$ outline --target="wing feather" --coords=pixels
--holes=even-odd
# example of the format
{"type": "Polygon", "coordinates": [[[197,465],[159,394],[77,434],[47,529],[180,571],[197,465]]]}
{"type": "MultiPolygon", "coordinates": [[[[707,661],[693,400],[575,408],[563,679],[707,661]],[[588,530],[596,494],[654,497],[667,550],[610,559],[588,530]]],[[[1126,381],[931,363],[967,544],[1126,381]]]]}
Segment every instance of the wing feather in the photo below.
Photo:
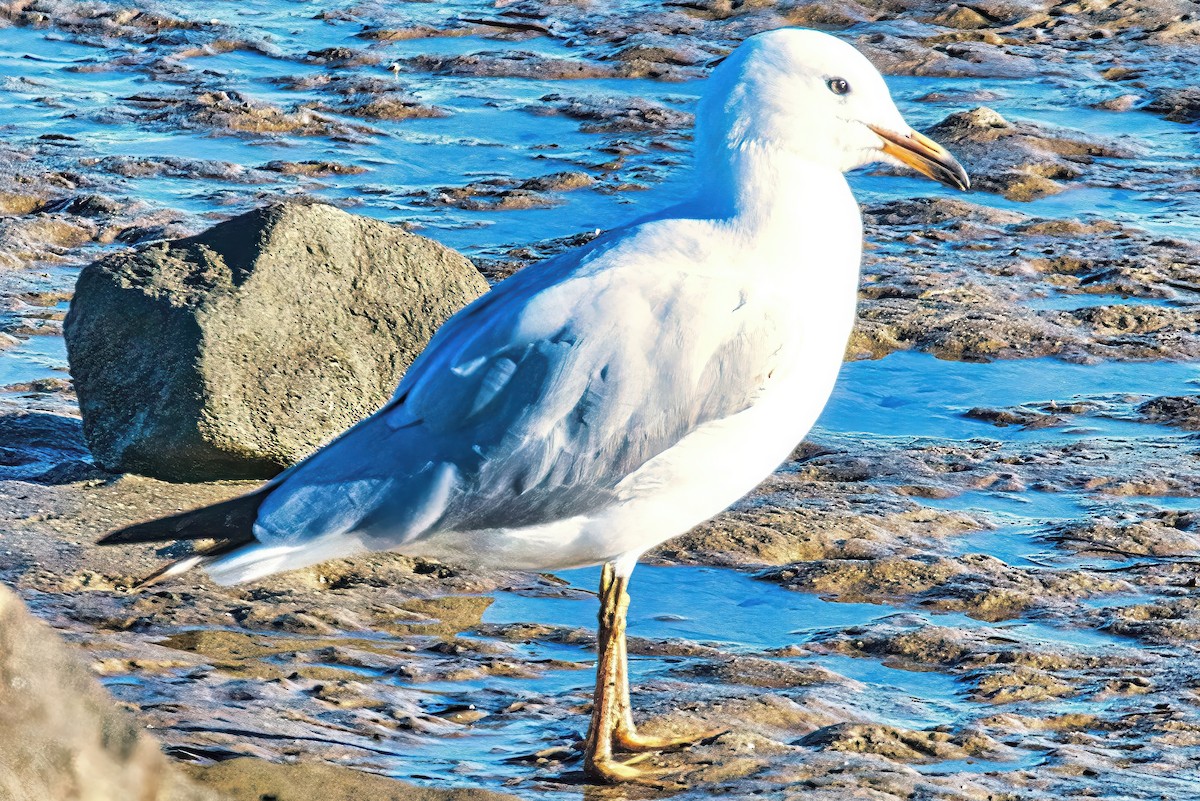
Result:
{"type": "Polygon", "coordinates": [[[750,321],[725,327],[726,336],[700,342],[689,336],[697,303],[712,303],[735,315],[739,302],[733,289],[729,301],[702,295],[711,288],[670,284],[643,272],[605,267],[630,261],[627,253],[606,254],[602,248],[588,257],[544,265],[523,271],[451,319],[409,369],[392,402],[297,468],[265,499],[255,531],[260,540],[284,545],[336,532],[356,536],[370,549],[395,548],[431,530],[467,531],[528,526],[596,512],[615,499],[617,485],[629,474],[704,423],[740,412],[753,403],[765,373],[764,348],[750,321]]]}

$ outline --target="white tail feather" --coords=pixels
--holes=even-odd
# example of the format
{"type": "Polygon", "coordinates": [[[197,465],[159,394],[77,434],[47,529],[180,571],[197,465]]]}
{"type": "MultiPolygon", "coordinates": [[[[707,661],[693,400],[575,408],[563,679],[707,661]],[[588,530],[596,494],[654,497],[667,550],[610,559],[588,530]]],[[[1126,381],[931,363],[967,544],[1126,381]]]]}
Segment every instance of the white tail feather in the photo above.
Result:
{"type": "Polygon", "coordinates": [[[327,537],[301,544],[289,545],[274,545],[255,543],[205,563],[204,568],[215,583],[225,586],[259,579],[274,573],[306,567],[331,559],[347,556],[365,550],[355,539],[343,537],[327,537]]]}

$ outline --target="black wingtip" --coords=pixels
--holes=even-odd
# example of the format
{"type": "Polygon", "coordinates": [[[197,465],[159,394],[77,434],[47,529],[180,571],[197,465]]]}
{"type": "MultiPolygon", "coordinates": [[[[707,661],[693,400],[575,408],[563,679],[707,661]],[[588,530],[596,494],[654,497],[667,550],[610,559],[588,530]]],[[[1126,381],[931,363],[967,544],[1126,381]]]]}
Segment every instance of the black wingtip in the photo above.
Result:
{"type": "Polygon", "coordinates": [[[108,533],[97,541],[97,545],[113,545],[152,542],[172,540],[181,538],[175,533],[174,517],[168,517],[144,522],[125,527],[108,533]]]}
{"type": "Polygon", "coordinates": [[[209,538],[240,543],[251,541],[253,537],[253,526],[257,518],[259,508],[268,493],[267,487],[246,495],[186,512],[136,524],[110,532],[96,542],[100,545],[111,545],[203,539],[209,538]]]}

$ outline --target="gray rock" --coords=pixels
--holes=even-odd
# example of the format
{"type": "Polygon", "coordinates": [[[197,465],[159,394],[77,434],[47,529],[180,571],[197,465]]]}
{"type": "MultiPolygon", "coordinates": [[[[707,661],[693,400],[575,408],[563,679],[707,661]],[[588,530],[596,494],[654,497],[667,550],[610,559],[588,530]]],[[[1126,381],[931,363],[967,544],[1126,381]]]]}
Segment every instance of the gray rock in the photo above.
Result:
{"type": "Polygon", "coordinates": [[[453,313],[487,290],[487,283],[464,256],[388,223],[351,215],[329,206],[286,203],[261,208],[220,224],[197,236],[109,256],[83,269],[65,324],[66,345],[87,439],[98,464],[111,471],[132,471],[170,480],[199,480],[268,477],[382,405],[437,328],[453,313]]]}
{"type": "Polygon", "coordinates": [[[1132,158],[1137,154],[1122,144],[1093,137],[1083,132],[1006,119],[992,109],[983,106],[951,114],[926,132],[942,145],[950,149],[971,174],[973,188],[1001,194],[1011,200],[1028,201],[1062,191],[1070,181],[1093,181],[1101,173],[1096,159],[1132,158]]]}
{"type": "Polygon", "coordinates": [[[1187,88],[1169,89],[1159,92],[1146,107],[1146,110],[1159,115],[1170,121],[1188,124],[1200,122],[1200,87],[1185,87],[1187,88]]]}
{"type": "Polygon", "coordinates": [[[196,787],[175,772],[156,744],[109,697],[72,652],[46,626],[33,619],[13,593],[0,584],[0,797],[8,801],[89,801],[216,801],[216,794],[196,787]]]}

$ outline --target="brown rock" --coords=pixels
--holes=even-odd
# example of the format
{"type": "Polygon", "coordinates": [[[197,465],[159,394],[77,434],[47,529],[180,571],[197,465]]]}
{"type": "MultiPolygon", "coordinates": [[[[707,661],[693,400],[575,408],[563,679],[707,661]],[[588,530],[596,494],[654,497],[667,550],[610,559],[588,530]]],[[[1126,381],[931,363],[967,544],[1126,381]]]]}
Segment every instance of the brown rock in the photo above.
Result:
{"type": "Polygon", "coordinates": [[[216,795],[196,787],[176,772],[154,742],[109,697],[79,661],[75,653],[62,644],[49,628],[33,619],[13,593],[0,584],[0,796],[9,801],[214,801],[216,795]]]}
{"type": "Polygon", "coordinates": [[[1011,199],[1025,201],[1062,191],[1064,181],[1081,179],[1096,157],[1128,158],[1134,155],[1128,149],[1089,138],[1081,133],[1054,129],[1028,123],[1012,123],[991,109],[982,106],[969,111],[952,114],[927,131],[933,138],[951,149],[968,168],[974,186],[989,191],[998,192],[1011,199]]]}
{"type": "Polygon", "coordinates": [[[1175,426],[1188,430],[1200,430],[1200,395],[1193,396],[1168,396],[1155,398],[1139,406],[1138,411],[1146,422],[1175,426]]]}
{"type": "Polygon", "coordinates": [[[1178,89],[1169,89],[1160,93],[1146,106],[1146,110],[1159,115],[1171,121],[1183,123],[1192,123],[1200,121],[1200,88],[1193,87],[1178,89]]]}
{"type": "Polygon", "coordinates": [[[188,766],[188,772],[202,783],[221,792],[231,801],[312,801],[317,798],[326,801],[476,801],[512,801],[515,796],[478,789],[445,789],[424,787],[339,766],[317,763],[281,765],[250,758],[237,758],[206,767],[188,766]]]}

